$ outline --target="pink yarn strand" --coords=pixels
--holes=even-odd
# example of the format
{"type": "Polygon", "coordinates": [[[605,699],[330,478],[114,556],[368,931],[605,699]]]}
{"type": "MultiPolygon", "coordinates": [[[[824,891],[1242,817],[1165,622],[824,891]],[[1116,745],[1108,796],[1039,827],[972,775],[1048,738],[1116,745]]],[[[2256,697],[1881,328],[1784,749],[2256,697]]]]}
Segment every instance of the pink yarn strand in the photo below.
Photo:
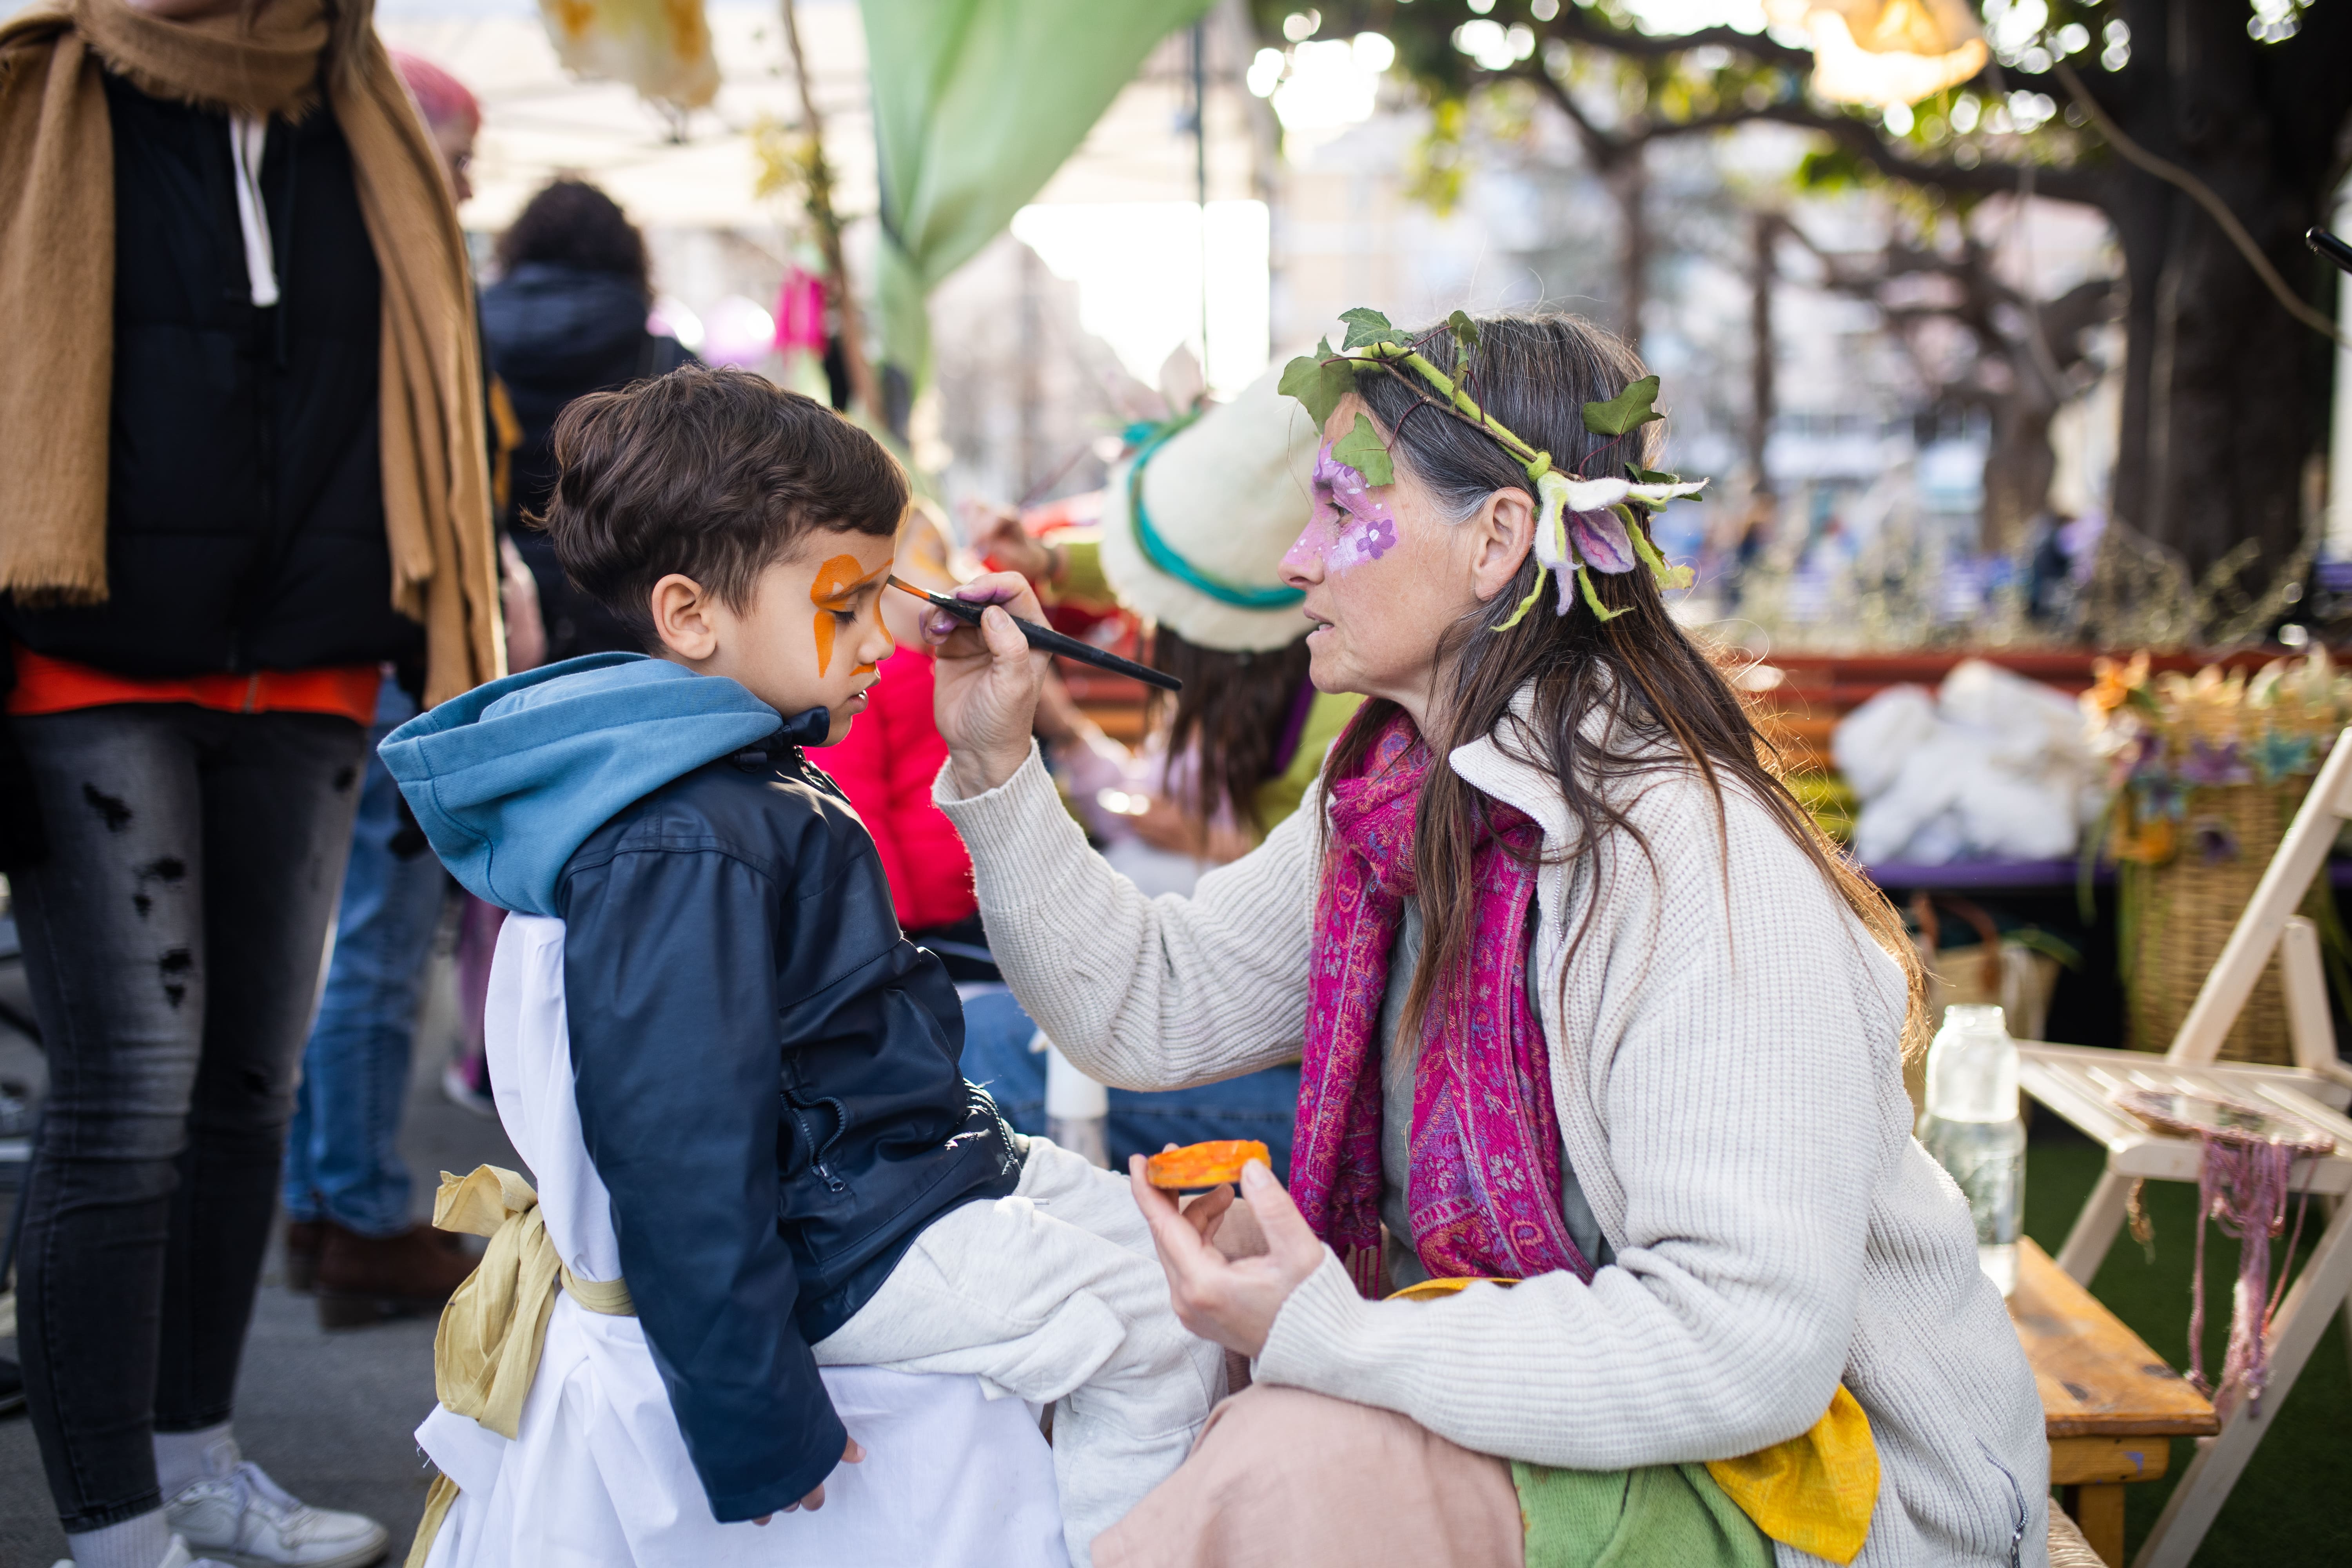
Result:
{"type": "MultiPolygon", "coordinates": [[[[2202,1394],[2214,1394],[2202,1367],[2205,1223],[2210,1217],[2240,1240],[2241,1255],[2221,1384],[2222,1401],[2242,1394],[2258,1409],[2267,1381],[2267,1342],[2270,1319],[2280,1297],[2271,1289],[2271,1241],[2284,1227],[2295,1154],[2291,1146],[2264,1142],[2249,1143],[2205,1137],[2202,1151],[2189,1339],[2189,1380],[2202,1394]]],[[[2283,1290],[2301,1229],[2300,1215],[2278,1282],[2283,1290]]]]}

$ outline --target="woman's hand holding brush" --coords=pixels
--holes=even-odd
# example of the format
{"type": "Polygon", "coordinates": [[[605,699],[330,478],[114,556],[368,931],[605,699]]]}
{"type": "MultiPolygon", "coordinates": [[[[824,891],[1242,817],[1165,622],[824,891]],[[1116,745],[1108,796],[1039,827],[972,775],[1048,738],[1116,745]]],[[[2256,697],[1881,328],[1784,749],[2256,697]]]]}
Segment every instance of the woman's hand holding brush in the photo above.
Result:
{"type": "Polygon", "coordinates": [[[955,590],[956,598],[988,606],[976,627],[937,607],[925,610],[922,632],[936,652],[935,723],[950,750],[950,776],[959,794],[969,798],[1000,786],[1015,773],[1028,756],[1034,712],[1050,663],[1050,655],[1032,647],[1014,622],[1014,616],[1041,621],[1044,614],[1026,581],[1015,573],[996,573],[979,577],[955,590]]]}

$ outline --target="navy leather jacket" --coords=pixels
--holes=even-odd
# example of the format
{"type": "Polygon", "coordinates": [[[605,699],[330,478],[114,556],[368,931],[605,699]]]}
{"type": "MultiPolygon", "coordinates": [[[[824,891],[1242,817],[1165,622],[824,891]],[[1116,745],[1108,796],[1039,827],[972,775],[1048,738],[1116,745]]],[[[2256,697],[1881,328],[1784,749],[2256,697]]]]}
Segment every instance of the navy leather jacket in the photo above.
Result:
{"type": "Polygon", "coordinates": [[[579,1108],[587,1150],[609,1192],[625,1279],[711,1508],[721,1522],[754,1518],[796,1503],[839,1462],[847,1436],[820,1383],[810,1348],[869,1300],[918,1231],[950,1207],[1014,1190],[1023,1150],[985,1093],[961,1077],[961,1003],[938,958],[902,938],[874,843],[837,787],[807,761],[793,734],[824,729],[820,710],[750,748],[696,768],[631,804],[591,834],[564,864],[552,900],[566,925],[565,986],[579,1108]]]}

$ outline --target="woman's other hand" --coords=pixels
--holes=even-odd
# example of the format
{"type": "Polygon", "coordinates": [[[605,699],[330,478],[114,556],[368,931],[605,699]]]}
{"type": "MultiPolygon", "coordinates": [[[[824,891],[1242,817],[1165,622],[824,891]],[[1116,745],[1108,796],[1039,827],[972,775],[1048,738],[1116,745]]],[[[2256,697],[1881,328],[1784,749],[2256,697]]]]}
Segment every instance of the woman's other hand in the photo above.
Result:
{"type": "Polygon", "coordinates": [[[1042,623],[1045,620],[1034,592],[1018,574],[1000,573],[982,575],[955,591],[962,600],[991,605],[978,628],[934,608],[924,616],[923,633],[936,647],[935,723],[950,752],[950,768],[956,789],[966,799],[996,788],[1012,777],[1027,757],[1035,710],[1051,657],[1032,648],[1012,620],[1015,616],[1042,623]]]}
{"type": "Polygon", "coordinates": [[[1321,1263],[1327,1251],[1264,1162],[1251,1161],[1242,1177],[1243,1201],[1265,1239],[1262,1253],[1230,1259],[1214,1241],[1238,1214],[1229,1197],[1210,1196],[1181,1210],[1171,1195],[1148,1184],[1141,1154],[1130,1157],[1130,1182],[1138,1205],[1150,1224],[1179,1320],[1193,1333],[1252,1358],[1260,1355],[1283,1302],[1321,1263]]]}

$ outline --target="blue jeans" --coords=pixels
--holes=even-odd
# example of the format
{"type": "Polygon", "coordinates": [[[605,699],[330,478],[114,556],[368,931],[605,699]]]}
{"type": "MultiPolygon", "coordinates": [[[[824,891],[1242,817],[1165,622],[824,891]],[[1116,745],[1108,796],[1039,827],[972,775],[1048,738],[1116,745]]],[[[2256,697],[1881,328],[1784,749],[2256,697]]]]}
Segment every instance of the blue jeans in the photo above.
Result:
{"type": "Polygon", "coordinates": [[[363,1236],[389,1237],[410,1226],[411,1177],[397,1151],[421,985],[439,918],[446,876],[438,861],[403,812],[397,789],[374,750],[387,733],[418,710],[389,678],[381,689],[375,724],[369,733],[367,767],[342,886],[333,952],[319,1014],[306,1046],[284,1169],[284,1203],[290,1220],[329,1219],[363,1236]]]}
{"type": "MultiPolygon", "coordinates": [[[[1192,1089],[1154,1092],[1109,1089],[1107,1141],[1113,1167],[1123,1171],[1130,1152],[1157,1153],[1165,1144],[1238,1138],[1258,1139],[1267,1143],[1275,1173],[1286,1182],[1300,1079],[1299,1067],[1293,1063],[1192,1089]]],[[[1028,1050],[1036,1027],[1009,992],[992,992],[971,997],[964,1003],[965,1041],[961,1062],[965,1078],[987,1089],[1008,1121],[1019,1131],[1038,1136],[1045,1132],[1045,1056],[1028,1050]]]]}

